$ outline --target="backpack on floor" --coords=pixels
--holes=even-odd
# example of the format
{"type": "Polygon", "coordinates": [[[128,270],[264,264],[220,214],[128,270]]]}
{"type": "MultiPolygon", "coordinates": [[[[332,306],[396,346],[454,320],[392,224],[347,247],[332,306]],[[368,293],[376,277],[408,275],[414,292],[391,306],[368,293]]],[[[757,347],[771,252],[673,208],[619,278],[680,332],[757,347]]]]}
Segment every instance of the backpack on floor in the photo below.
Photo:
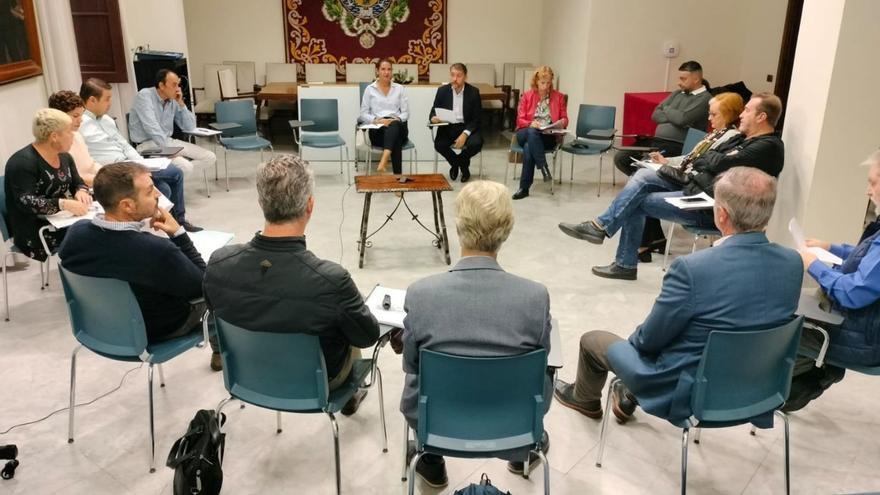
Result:
{"type": "MultiPolygon", "coordinates": [[[[220,457],[225,445],[225,434],[220,431],[215,411],[202,409],[198,411],[189,424],[187,432],[174,443],[166,462],[167,467],[174,469],[173,488],[174,495],[216,495],[220,493],[223,477],[220,457]]],[[[221,415],[220,424],[225,423],[225,415],[221,415]]]]}
{"type": "Polygon", "coordinates": [[[503,492],[493,486],[487,474],[483,473],[479,484],[472,484],[460,490],[455,491],[453,495],[510,495],[510,492],[503,492]]]}

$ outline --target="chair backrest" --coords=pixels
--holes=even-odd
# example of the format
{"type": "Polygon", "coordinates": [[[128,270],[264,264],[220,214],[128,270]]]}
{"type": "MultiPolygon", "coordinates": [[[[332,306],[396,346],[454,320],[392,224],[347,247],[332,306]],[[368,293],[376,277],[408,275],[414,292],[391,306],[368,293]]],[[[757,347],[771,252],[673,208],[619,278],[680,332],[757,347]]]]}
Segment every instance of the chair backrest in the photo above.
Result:
{"type": "Polygon", "coordinates": [[[255,108],[254,99],[244,99],[224,101],[219,101],[215,103],[215,115],[218,123],[235,123],[240,125],[240,127],[224,130],[222,135],[225,137],[231,137],[245,135],[254,135],[257,131],[255,108]]]}
{"type": "Polygon", "coordinates": [[[449,81],[449,66],[452,64],[448,64],[431,63],[429,66],[429,83],[441,83],[449,81]]]}
{"type": "Polygon", "coordinates": [[[771,329],[752,331],[711,331],[698,368],[691,400],[693,414],[700,421],[720,422],[741,421],[773,411],[785,403],[790,390],[793,368],[801,333],[803,317],[797,317],[788,323],[771,329]]]}
{"type": "Polygon", "coordinates": [[[408,77],[412,77],[412,83],[417,84],[419,80],[419,75],[418,64],[400,63],[394,63],[392,69],[393,73],[406,73],[408,77]]]}
{"type": "Polygon", "coordinates": [[[352,63],[346,63],[346,82],[350,83],[373,82],[376,78],[376,68],[374,64],[352,63]]]}
{"type": "Polygon", "coordinates": [[[705,137],[707,133],[703,131],[693,128],[688,128],[686,136],[683,145],[681,154],[685,155],[691,152],[696,145],[705,137]]]}
{"type": "Polygon", "coordinates": [[[477,63],[472,64],[467,64],[468,72],[467,78],[469,83],[484,83],[495,87],[496,81],[495,64],[477,63]]]}
{"type": "Polygon", "coordinates": [[[371,82],[360,82],[359,85],[359,105],[363,100],[363,96],[367,87],[371,84],[373,83],[371,82]]]}
{"type": "Polygon", "coordinates": [[[336,132],[339,130],[338,117],[338,100],[334,99],[301,99],[299,102],[299,116],[301,120],[311,120],[315,124],[303,128],[303,132],[336,132]]]}
{"type": "Polygon", "coordinates": [[[312,82],[336,83],[336,64],[330,63],[305,63],[305,79],[307,83],[312,82]]]}
{"type": "Polygon", "coordinates": [[[524,66],[515,68],[515,74],[514,89],[518,89],[521,93],[530,89],[531,89],[531,78],[537,68],[533,66],[524,66]]]}
{"type": "Polygon", "coordinates": [[[239,92],[253,92],[256,83],[255,66],[255,62],[251,61],[224,61],[223,63],[227,65],[234,65],[236,68],[236,74],[237,88],[239,92]]]}
{"type": "Polygon", "coordinates": [[[502,80],[502,84],[507,85],[512,87],[515,85],[516,75],[516,68],[530,67],[533,65],[529,63],[503,63],[502,80]]]}
{"type": "Polygon", "coordinates": [[[140,308],[128,283],[117,279],[101,278],[79,275],[69,271],[62,265],[59,269],[63,289],[68,309],[72,331],[76,340],[91,350],[112,356],[138,357],[144,353],[147,345],[146,329],[140,308]]]}
{"type": "Polygon", "coordinates": [[[545,406],[543,396],[547,354],[545,348],[516,356],[483,358],[456,356],[424,349],[420,351],[418,425],[417,439],[420,445],[463,452],[486,453],[517,448],[538,443],[542,438],[545,406]]]}
{"type": "Polygon", "coordinates": [[[230,98],[236,98],[238,95],[236,75],[234,71],[230,69],[222,69],[217,71],[217,75],[220,91],[221,99],[230,98]]]}
{"type": "Polygon", "coordinates": [[[223,362],[223,375],[226,388],[234,397],[268,408],[287,411],[319,411],[324,409],[328,402],[328,382],[326,368],[318,337],[300,333],[258,332],[244,329],[216,317],[216,325],[223,362]]]}
{"type": "Polygon", "coordinates": [[[267,62],[266,67],[266,83],[278,82],[289,83],[293,83],[297,82],[297,64],[279,63],[273,63],[267,62]]]}
{"type": "MultiPolygon", "coordinates": [[[[2,234],[2,241],[4,242],[11,238],[10,232],[7,225],[7,211],[5,191],[5,176],[0,176],[0,234],[2,234]]],[[[1,261],[5,263],[5,259],[1,261]]]]}
{"type": "Polygon", "coordinates": [[[593,130],[609,130],[614,128],[617,107],[585,104],[581,104],[579,108],[576,129],[576,136],[579,138],[585,137],[593,130]]]}

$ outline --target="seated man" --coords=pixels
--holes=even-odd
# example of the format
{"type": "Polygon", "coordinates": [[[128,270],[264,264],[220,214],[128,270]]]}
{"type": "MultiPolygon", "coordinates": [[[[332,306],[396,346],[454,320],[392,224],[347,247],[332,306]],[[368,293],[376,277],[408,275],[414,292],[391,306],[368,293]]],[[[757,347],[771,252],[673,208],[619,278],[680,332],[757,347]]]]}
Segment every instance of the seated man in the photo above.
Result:
{"type": "MultiPolygon", "coordinates": [[[[377,342],[379,335],[378,323],[369,310],[349,273],[337,263],[320,259],[306,248],[305,231],[314,209],[314,180],[312,168],[298,157],[290,155],[276,155],[258,169],[256,180],[259,203],[265,219],[265,226],[249,243],[227,246],[216,251],[211,257],[205,279],[205,296],[215,316],[230,323],[252,331],[305,333],[319,336],[326,364],[330,391],[344,385],[350,374],[353,362],[360,357],[360,350],[377,342]]],[[[354,415],[367,390],[360,390],[341,410],[344,415],[354,415]]]]}
{"type": "Polygon", "coordinates": [[[574,384],[557,381],[554,394],[559,402],[591,418],[598,419],[604,414],[599,400],[609,370],[621,379],[620,385],[609,392],[613,413],[622,422],[629,420],[637,403],[648,413],[675,422],[691,416],[690,399],[695,374],[710,332],[714,330],[731,331],[770,328],[786,323],[792,319],[798,305],[802,276],[801,262],[795,251],[769,242],[763,231],[772,213],[776,195],[776,180],[760,170],[750,167],[735,167],[721,176],[716,184],[715,221],[724,236],[715,246],[675,260],[665,276],[661,290],[648,317],[625,342],[613,332],[590,331],[581,337],[577,378],[574,384]],[[627,360],[613,369],[608,359],[608,350],[611,345],[626,346],[627,360]]]}
{"type": "Polygon", "coordinates": [[[205,167],[214,167],[216,160],[215,153],[191,143],[172,138],[175,122],[182,131],[192,131],[196,126],[196,119],[194,113],[186,107],[180,86],[180,79],[176,73],[167,69],[162,69],[156,74],[155,87],[141,89],[136,96],[130,113],[129,132],[132,141],[138,144],[137,149],[141,151],[152,148],[173,147],[183,147],[182,152],[171,161],[187,174],[191,172],[195,164],[205,167]]]}
{"type": "MultiPolygon", "coordinates": [[[[406,374],[400,409],[411,428],[417,429],[419,381],[419,351],[425,349],[464,356],[485,357],[517,355],[541,348],[549,350],[551,325],[549,293],[544,285],[505,272],[497,262],[498,251],[510,233],[514,224],[512,202],[504,185],[489,181],[477,181],[464,186],[456,199],[457,214],[456,226],[461,245],[461,259],[451,270],[415,282],[407,289],[403,337],[403,368],[406,374]]],[[[416,473],[432,487],[446,486],[447,478],[443,456],[425,454],[417,463],[416,473]]],[[[510,456],[518,460],[508,463],[508,469],[516,473],[523,472],[524,451],[510,456]]],[[[548,409],[552,388],[550,373],[545,379],[544,396],[548,409]]],[[[550,444],[545,431],[543,445],[545,453],[550,444]]],[[[529,463],[539,459],[535,455],[529,463]]]]}
{"type": "MultiPolygon", "coordinates": [[[[106,211],[90,221],[80,221],[70,227],[58,253],[63,267],[74,273],[86,276],[118,279],[129,283],[143,315],[148,341],[153,343],[184,335],[200,328],[205,303],[190,304],[191,300],[201,298],[205,263],[186,232],[168,212],[158,207],[159,192],[154,186],[149,171],[142,165],[130,161],[103,166],[94,178],[94,197],[106,211]],[[152,235],[145,227],[143,219],[149,219],[151,229],[167,234],[168,238],[152,235]]],[[[211,342],[214,352],[211,359],[211,366],[215,371],[220,369],[220,357],[215,344],[211,342]]]]}
{"type": "MultiPolygon", "coordinates": [[[[880,326],[876,324],[880,307],[880,219],[867,227],[857,246],[831,243],[815,239],[807,239],[807,246],[816,246],[830,251],[844,260],[843,265],[831,267],[818,260],[815,254],[805,249],[801,250],[804,267],[809,275],[817,281],[823,293],[831,302],[831,307],[843,315],[845,320],[839,325],[832,325],[822,322],[816,322],[829,333],[830,343],[825,357],[837,363],[867,366],[880,366],[880,326]]],[[[812,358],[804,356],[797,358],[790,397],[782,410],[794,412],[821,395],[826,389],[843,378],[844,369],[829,364],[817,369],[812,358]]],[[[875,207],[880,207],[880,151],[875,151],[863,163],[868,169],[868,183],[867,194],[875,207]]],[[[805,325],[801,340],[801,349],[804,354],[816,355],[820,349],[824,339],[819,333],[805,325]]]]}
{"type": "MultiPolygon", "coordinates": [[[[87,146],[88,152],[94,160],[103,165],[126,161],[139,161],[144,159],[119,132],[114,119],[107,115],[112,102],[112,88],[110,84],[96,78],[90,78],[81,85],[80,93],[85,109],[79,131],[87,146]]],[[[170,214],[189,232],[196,232],[202,229],[188,222],[185,217],[184,182],[182,171],[172,163],[164,169],[150,172],[156,187],[174,204],[170,214]]]]}
{"type": "Polygon", "coordinates": [[[755,167],[774,177],[778,176],[783,167],[784,147],[775,127],[782,110],[780,98],[768,93],[758,93],[752,97],[740,115],[740,134],[705,152],[692,162],[693,174],[688,183],[683,186],[660,177],[655,171],[644,169],[635,174],[606,210],[598,218],[577,224],[560,223],[559,227],[566,235],[600,245],[619,230],[621,235],[614,262],[606,266],[594,266],[591,271],[594,275],[606,278],[633,280],[637,278],[638,252],[646,217],[653,217],[704,228],[715,228],[711,209],[683,210],[666,202],[666,198],[704,193],[713,196],[713,183],[718,175],[732,167],[743,166],[755,167]]]}
{"type": "Polygon", "coordinates": [[[450,65],[450,83],[439,87],[430,113],[430,121],[435,124],[443,121],[436,116],[435,108],[451,109],[455,120],[437,128],[434,144],[436,151],[446,159],[450,166],[449,176],[454,181],[461,171],[461,182],[467,182],[470,177],[470,159],[481,151],[483,142],[480,132],[480,115],[482,110],[480,94],[477,88],[467,83],[467,68],[462,62],[450,65]]]}

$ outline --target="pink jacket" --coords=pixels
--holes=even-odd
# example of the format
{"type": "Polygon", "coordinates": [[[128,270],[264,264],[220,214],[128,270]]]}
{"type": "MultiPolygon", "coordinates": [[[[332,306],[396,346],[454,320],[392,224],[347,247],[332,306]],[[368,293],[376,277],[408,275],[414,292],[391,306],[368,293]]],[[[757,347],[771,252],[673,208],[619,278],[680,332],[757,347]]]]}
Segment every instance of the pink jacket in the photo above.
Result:
{"type": "MultiPolygon", "coordinates": [[[[535,90],[531,89],[523,93],[520,98],[516,124],[516,130],[529,127],[534,118],[537,105],[540,100],[539,93],[535,90]]],[[[553,90],[550,94],[549,102],[551,118],[552,122],[556,122],[561,119],[564,121],[563,128],[568,126],[567,108],[565,102],[565,96],[559,91],[553,90]]]]}

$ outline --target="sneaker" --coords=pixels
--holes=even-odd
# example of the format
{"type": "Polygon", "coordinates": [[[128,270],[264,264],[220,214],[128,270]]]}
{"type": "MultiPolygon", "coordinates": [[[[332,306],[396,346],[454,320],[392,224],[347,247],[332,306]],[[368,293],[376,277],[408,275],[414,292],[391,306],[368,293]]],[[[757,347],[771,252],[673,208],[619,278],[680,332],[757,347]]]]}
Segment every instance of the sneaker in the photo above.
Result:
{"type": "Polygon", "coordinates": [[[366,396],[368,391],[364,389],[361,389],[356,392],[343,407],[340,411],[342,415],[346,416],[350,416],[355,414],[358,409],[360,404],[366,396]]]}
{"type": "MultiPolygon", "coordinates": [[[[524,471],[524,463],[521,461],[509,461],[506,468],[512,473],[522,475],[524,471]]],[[[546,455],[549,451],[549,437],[545,429],[543,434],[541,450],[546,455]]],[[[536,462],[540,460],[540,458],[536,452],[529,452],[529,459],[530,469],[535,466],[536,462]]]]}
{"type": "Polygon", "coordinates": [[[211,370],[217,372],[222,371],[223,367],[221,356],[219,352],[213,352],[211,358],[210,362],[210,366],[211,370]]]}
{"type": "Polygon", "coordinates": [[[612,411],[619,423],[623,424],[629,420],[634,414],[637,404],[635,398],[621,381],[617,381],[611,389],[610,396],[612,411]]]}
{"type": "Polygon", "coordinates": [[[601,419],[603,414],[600,401],[595,401],[595,403],[588,403],[579,401],[574,398],[574,385],[557,379],[554,385],[554,397],[564,406],[575,410],[592,419],[601,419]]]}
{"type": "MultiPolygon", "coordinates": [[[[448,483],[448,479],[445,465],[445,461],[443,457],[435,454],[425,454],[420,457],[415,470],[417,475],[428,485],[434,488],[440,488],[445,487],[448,483]]],[[[408,466],[415,453],[415,449],[414,442],[410,442],[408,448],[406,460],[408,466]]]]}

